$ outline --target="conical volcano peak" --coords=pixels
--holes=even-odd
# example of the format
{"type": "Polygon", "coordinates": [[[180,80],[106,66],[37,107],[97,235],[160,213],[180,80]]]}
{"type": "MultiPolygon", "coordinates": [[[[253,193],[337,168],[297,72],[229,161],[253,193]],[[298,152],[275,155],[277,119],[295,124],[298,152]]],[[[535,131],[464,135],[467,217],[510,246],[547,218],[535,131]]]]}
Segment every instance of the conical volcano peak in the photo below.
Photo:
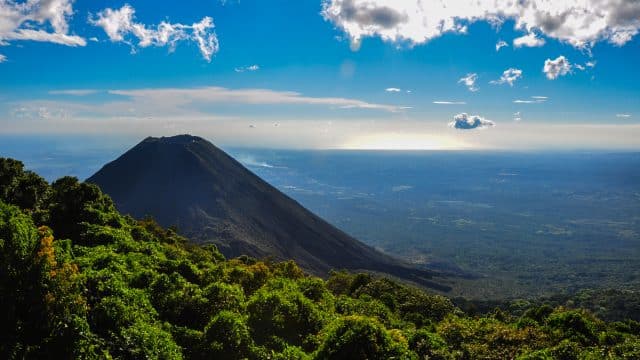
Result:
{"type": "Polygon", "coordinates": [[[138,218],[151,215],[163,226],[176,226],[181,234],[198,243],[215,243],[226,256],[247,255],[260,258],[269,257],[279,260],[293,259],[309,272],[324,276],[332,269],[347,269],[383,272],[430,286],[440,286],[428,280],[433,273],[415,269],[356,240],[312,213],[295,201],[261,179],[224,152],[205,139],[190,135],[178,135],[170,137],[149,137],[114,161],[108,164],[87,180],[98,185],[111,196],[119,210],[138,218]]]}

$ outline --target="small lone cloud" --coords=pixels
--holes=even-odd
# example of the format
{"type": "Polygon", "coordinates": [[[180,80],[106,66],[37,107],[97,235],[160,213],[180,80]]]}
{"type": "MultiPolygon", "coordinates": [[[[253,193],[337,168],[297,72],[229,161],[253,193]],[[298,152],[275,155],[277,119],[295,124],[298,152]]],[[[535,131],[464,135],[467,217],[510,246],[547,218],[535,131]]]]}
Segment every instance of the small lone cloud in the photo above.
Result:
{"type": "Polygon", "coordinates": [[[495,46],[496,52],[499,52],[503,47],[507,47],[509,46],[507,42],[503,40],[499,40],[496,44],[495,46]]]}
{"type": "Polygon", "coordinates": [[[463,77],[458,80],[458,83],[462,83],[467,87],[469,91],[474,92],[478,91],[479,90],[477,86],[476,87],[476,82],[478,78],[478,74],[476,73],[468,73],[467,75],[463,77]]]}
{"type": "Polygon", "coordinates": [[[386,92],[401,92],[401,89],[399,88],[390,87],[385,89],[386,92]]]}
{"type": "Polygon", "coordinates": [[[513,114],[513,120],[516,121],[521,121],[522,119],[521,114],[522,113],[518,111],[513,114]]]}
{"type": "Polygon", "coordinates": [[[615,115],[617,116],[615,117],[620,118],[630,118],[631,116],[631,114],[621,113],[615,115]]]}
{"type": "Polygon", "coordinates": [[[482,129],[496,126],[494,122],[477,115],[469,115],[466,113],[461,113],[454,116],[454,121],[449,123],[449,126],[453,128],[463,130],[482,129]]]}
{"type": "Polygon", "coordinates": [[[522,77],[522,70],[514,68],[510,68],[506,70],[505,70],[500,78],[501,79],[489,81],[491,82],[489,83],[495,85],[507,84],[512,87],[516,81],[522,77]]]}
{"type": "Polygon", "coordinates": [[[259,70],[260,68],[260,66],[255,64],[253,65],[241,67],[237,67],[233,70],[238,73],[250,72],[254,72],[259,70]]]}
{"type": "Polygon", "coordinates": [[[561,76],[564,76],[570,72],[572,67],[569,61],[566,57],[561,55],[554,60],[547,59],[544,64],[543,71],[546,75],[549,80],[554,80],[561,76]]]}

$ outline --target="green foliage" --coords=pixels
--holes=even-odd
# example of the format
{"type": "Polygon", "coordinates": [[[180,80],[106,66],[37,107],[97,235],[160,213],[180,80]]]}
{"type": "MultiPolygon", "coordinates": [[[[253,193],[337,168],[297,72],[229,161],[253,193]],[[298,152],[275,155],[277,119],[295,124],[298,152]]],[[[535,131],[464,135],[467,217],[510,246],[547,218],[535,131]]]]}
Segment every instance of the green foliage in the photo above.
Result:
{"type": "Polygon", "coordinates": [[[400,336],[395,337],[382,325],[374,318],[358,316],[350,316],[340,319],[328,327],[322,343],[315,357],[317,359],[350,359],[354,360],[379,359],[412,359],[416,357],[410,353],[405,339],[400,336]]]}
{"type": "MultiPolygon", "coordinates": [[[[552,306],[520,301],[485,315],[467,316],[448,299],[401,283],[367,274],[333,272],[327,280],[305,275],[293,261],[277,263],[244,257],[227,261],[213,245],[199,246],[189,243],[172,229],[164,229],[150,219],[136,220],[118,213],[111,200],[95,186],[79,182],[74,178],[62,178],[50,186],[35,174],[25,171],[20,162],[0,158],[0,354],[1,359],[77,358],[82,359],[509,359],[640,359],[640,324],[621,315],[633,311],[635,304],[616,313],[618,322],[606,322],[587,311],[551,302],[552,306]]],[[[604,297],[582,293],[574,303],[607,306],[616,295],[611,292],[604,297]]]]}
{"type": "Polygon", "coordinates": [[[247,358],[251,356],[253,345],[253,341],[250,334],[250,331],[243,316],[239,314],[224,310],[217,314],[206,327],[204,333],[206,348],[213,358],[220,359],[238,359],[247,358]]]}
{"type": "Polygon", "coordinates": [[[317,333],[323,327],[323,315],[318,305],[304,296],[293,282],[287,279],[277,279],[267,284],[253,295],[247,302],[248,323],[258,344],[267,344],[271,346],[278,346],[282,341],[297,346],[310,346],[309,337],[317,333]]]}

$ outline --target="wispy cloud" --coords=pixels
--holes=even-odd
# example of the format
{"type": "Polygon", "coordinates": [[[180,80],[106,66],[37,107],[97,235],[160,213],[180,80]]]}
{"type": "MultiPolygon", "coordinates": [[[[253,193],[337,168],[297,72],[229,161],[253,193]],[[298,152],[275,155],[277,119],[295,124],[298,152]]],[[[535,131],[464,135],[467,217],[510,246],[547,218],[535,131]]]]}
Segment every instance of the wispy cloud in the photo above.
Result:
{"type": "Polygon", "coordinates": [[[363,109],[395,113],[404,111],[410,107],[369,102],[357,99],[337,97],[314,97],[291,91],[281,91],[266,89],[233,89],[221,87],[202,87],[200,88],[159,88],[112,90],[100,91],[106,96],[99,102],[81,100],[82,96],[90,94],[96,90],[52,90],[50,94],[72,96],[73,100],[67,98],[63,101],[53,100],[30,100],[16,103],[13,109],[19,109],[22,117],[43,118],[39,113],[63,114],[68,117],[97,117],[102,118],[125,117],[154,117],[161,118],[181,116],[186,117],[199,117],[216,116],[211,108],[211,104],[222,104],[226,105],[243,104],[248,106],[257,105],[293,105],[326,107],[330,110],[335,109],[363,109]]]}
{"type": "Polygon", "coordinates": [[[459,101],[433,101],[433,104],[444,105],[465,105],[466,103],[467,102],[459,101]]]}
{"type": "Polygon", "coordinates": [[[402,90],[400,88],[390,87],[385,89],[386,92],[401,92],[402,90]]]}
{"type": "Polygon", "coordinates": [[[537,104],[544,103],[548,100],[548,96],[532,96],[528,99],[517,99],[513,101],[513,103],[520,104],[537,104]]]}
{"type": "Polygon", "coordinates": [[[621,113],[615,115],[617,116],[615,117],[620,118],[630,118],[631,116],[631,114],[621,113]]]}
{"type": "Polygon", "coordinates": [[[60,95],[79,96],[85,96],[97,93],[100,91],[93,89],[69,89],[67,90],[57,90],[49,91],[48,93],[52,95],[60,95]]]}
{"type": "Polygon", "coordinates": [[[518,111],[513,114],[513,120],[516,121],[521,121],[522,119],[521,112],[518,111]]]}

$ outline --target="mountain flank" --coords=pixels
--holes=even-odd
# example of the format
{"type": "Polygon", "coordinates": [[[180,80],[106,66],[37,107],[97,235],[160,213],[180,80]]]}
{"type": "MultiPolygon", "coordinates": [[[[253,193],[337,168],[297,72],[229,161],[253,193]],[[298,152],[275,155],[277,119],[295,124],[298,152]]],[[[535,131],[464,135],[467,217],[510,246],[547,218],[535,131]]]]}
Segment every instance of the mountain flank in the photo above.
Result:
{"type": "Polygon", "coordinates": [[[415,268],[362,243],[331,225],[255,175],[234,159],[205,139],[187,134],[171,137],[147,138],[86,180],[96,184],[113,199],[118,209],[137,218],[151,216],[164,226],[176,226],[181,234],[198,243],[214,243],[226,257],[245,255],[260,258],[270,257],[276,260],[294,259],[304,270],[325,277],[331,269],[359,270],[384,273],[443,291],[451,289],[433,280],[437,273],[415,268]]]}

